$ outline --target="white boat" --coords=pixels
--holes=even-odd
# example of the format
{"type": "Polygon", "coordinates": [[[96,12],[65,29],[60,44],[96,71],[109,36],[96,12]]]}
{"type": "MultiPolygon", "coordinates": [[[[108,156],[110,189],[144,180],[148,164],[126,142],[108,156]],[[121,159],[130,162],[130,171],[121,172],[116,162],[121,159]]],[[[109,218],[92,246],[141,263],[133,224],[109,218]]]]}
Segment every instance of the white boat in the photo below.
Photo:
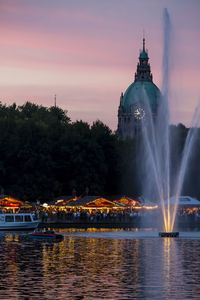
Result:
{"type": "Polygon", "coordinates": [[[40,221],[39,221],[35,215],[36,214],[28,213],[0,213],[0,230],[20,230],[33,229],[37,228],[40,221]]]}

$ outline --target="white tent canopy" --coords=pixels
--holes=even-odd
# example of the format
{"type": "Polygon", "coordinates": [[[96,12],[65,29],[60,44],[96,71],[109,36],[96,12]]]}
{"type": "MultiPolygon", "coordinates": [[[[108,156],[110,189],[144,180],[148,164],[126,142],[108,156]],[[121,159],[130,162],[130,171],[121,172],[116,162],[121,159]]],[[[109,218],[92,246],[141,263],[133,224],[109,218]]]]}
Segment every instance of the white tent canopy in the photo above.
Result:
{"type": "MultiPolygon", "coordinates": [[[[180,196],[178,200],[178,206],[181,207],[200,207],[200,201],[196,199],[189,196],[180,196]]],[[[160,203],[158,202],[152,202],[146,199],[142,199],[142,201],[141,201],[143,206],[153,206],[160,205],[160,203]]],[[[171,197],[170,199],[170,203],[171,205],[175,205],[176,203],[176,199],[175,197],[171,197]]],[[[165,201],[165,205],[167,205],[167,203],[169,202],[165,201]]]]}
{"type": "MultiPolygon", "coordinates": [[[[193,207],[197,207],[200,206],[200,201],[196,199],[189,196],[180,196],[178,200],[178,205],[181,206],[193,207]]],[[[171,197],[170,200],[170,204],[175,205],[176,201],[176,198],[175,197],[171,197]]]]}

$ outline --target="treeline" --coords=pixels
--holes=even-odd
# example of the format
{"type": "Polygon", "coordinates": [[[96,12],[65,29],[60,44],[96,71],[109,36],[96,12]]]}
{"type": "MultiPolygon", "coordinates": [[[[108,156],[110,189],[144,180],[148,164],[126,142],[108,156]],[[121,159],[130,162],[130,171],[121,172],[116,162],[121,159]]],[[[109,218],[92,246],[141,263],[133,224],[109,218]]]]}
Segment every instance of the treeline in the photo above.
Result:
{"type": "MultiPolygon", "coordinates": [[[[87,192],[91,195],[106,195],[127,194],[137,196],[141,195],[141,178],[139,179],[137,175],[138,159],[136,142],[130,140],[122,141],[104,124],[100,121],[96,121],[91,125],[82,121],[71,122],[66,111],[54,106],[49,108],[28,102],[21,106],[15,104],[9,105],[0,104],[0,185],[1,193],[9,194],[24,200],[34,201],[38,200],[45,201],[49,201],[61,195],[71,195],[73,190],[78,195],[83,195],[87,192]]],[[[177,126],[173,126],[173,132],[178,142],[176,147],[173,151],[173,155],[177,164],[173,163],[174,169],[174,174],[178,166],[187,133],[187,129],[182,125],[177,126]]],[[[196,180],[195,187],[195,193],[199,193],[200,188],[197,188],[198,180],[196,180]]],[[[193,162],[195,172],[197,172],[195,162],[193,162]]]]}
{"type": "MultiPolygon", "coordinates": [[[[66,111],[54,106],[49,108],[28,102],[21,106],[17,106],[15,103],[9,106],[0,104],[0,187],[2,193],[9,194],[24,200],[34,201],[39,200],[47,201],[61,195],[71,195],[74,189],[78,195],[88,192],[92,195],[104,194],[108,195],[129,192],[123,186],[123,182],[122,178],[126,178],[127,168],[131,164],[127,153],[133,154],[133,151],[128,151],[128,148],[135,148],[131,143],[127,149],[127,142],[120,142],[115,134],[105,125],[100,121],[96,121],[91,126],[86,123],[81,121],[71,122],[66,111]]],[[[132,177],[131,187],[134,189],[134,182],[132,177]]]]}

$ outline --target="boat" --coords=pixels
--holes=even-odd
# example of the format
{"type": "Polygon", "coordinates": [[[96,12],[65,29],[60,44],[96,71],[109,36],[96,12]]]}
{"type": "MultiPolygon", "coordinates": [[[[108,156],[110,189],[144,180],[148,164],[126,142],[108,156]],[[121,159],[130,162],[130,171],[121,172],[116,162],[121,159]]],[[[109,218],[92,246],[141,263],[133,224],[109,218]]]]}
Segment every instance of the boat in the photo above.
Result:
{"type": "Polygon", "coordinates": [[[38,220],[35,214],[31,213],[0,213],[0,230],[27,230],[36,229],[38,226],[40,222],[40,220],[38,220]]]}
{"type": "Polygon", "coordinates": [[[59,234],[53,231],[53,230],[44,229],[42,230],[37,230],[29,234],[29,237],[35,239],[43,240],[54,241],[60,241],[64,239],[62,238],[64,238],[62,234],[59,234]]]}

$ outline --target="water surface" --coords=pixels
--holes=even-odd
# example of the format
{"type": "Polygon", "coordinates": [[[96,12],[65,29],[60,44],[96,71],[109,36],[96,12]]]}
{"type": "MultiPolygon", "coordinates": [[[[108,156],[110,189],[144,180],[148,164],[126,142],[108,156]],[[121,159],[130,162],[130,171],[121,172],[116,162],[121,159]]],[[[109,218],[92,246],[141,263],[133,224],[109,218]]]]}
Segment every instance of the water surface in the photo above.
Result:
{"type": "Polygon", "coordinates": [[[1,299],[98,299],[182,299],[200,299],[200,287],[199,283],[200,273],[200,232],[182,233],[180,238],[172,239],[158,238],[156,232],[148,231],[100,230],[71,230],[61,229],[65,239],[59,243],[38,242],[25,239],[23,233],[0,233],[0,256],[1,267],[0,278],[1,299]]]}

